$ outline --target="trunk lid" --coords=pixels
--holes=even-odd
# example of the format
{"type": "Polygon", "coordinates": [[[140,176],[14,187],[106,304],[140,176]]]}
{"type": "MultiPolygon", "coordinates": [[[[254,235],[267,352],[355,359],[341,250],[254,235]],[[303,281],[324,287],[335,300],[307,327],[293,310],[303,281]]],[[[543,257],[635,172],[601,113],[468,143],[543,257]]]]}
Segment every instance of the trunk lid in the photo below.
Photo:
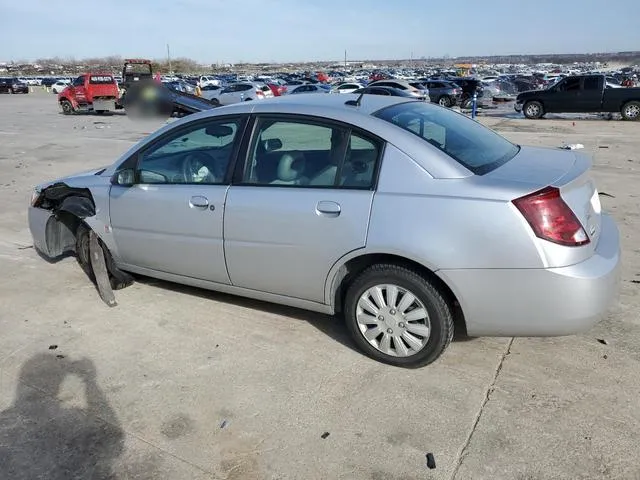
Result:
{"type": "Polygon", "coordinates": [[[509,162],[484,176],[488,179],[519,183],[530,193],[551,186],[559,189],[561,197],[572,211],[584,229],[589,239],[589,243],[583,246],[569,247],[556,244],[540,239],[541,248],[547,267],[558,267],[578,263],[590,257],[594,252],[599,240],[601,229],[601,206],[598,191],[590,174],[591,160],[587,155],[573,151],[533,147],[522,147],[520,152],[509,162]]]}

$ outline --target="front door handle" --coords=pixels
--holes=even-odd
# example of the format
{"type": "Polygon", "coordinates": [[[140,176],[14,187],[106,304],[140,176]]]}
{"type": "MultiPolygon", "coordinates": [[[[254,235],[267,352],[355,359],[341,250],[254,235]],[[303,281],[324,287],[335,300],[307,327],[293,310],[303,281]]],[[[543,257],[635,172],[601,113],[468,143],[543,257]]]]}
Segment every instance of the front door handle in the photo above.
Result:
{"type": "Polygon", "coordinates": [[[341,208],[339,204],[335,202],[331,201],[319,201],[316,206],[316,214],[329,217],[335,217],[339,216],[341,212],[341,208]]]}
{"type": "Polygon", "coordinates": [[[209,202],[207,198],[203,196],[192,196],[189,202],[190,207],[202,208],[206,208],[209,206],[209,202]]]}

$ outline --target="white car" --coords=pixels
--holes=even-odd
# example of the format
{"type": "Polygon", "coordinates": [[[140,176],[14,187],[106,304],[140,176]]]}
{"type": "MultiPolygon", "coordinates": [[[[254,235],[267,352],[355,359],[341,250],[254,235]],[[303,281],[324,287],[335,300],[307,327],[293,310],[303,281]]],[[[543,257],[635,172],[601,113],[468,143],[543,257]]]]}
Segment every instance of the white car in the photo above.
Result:
{"type": "Polygon", "coordinates": [[[346,94],[351,93],[363,87],[363,85],[356,83],[350,82],[352,83],[343,83],[337,86],[333,89],[334,93],[346,94]]]}
{"type": "Polygon", "coordinates": [[[220,93],[224,90],[224,87],[217,85],[213,85],[209,84],[201,88],[201,97],[205,98],[208,100],[212,100],[219,97],[220,93]]]}
{"type": "Polygon", "coordinates": [[[198,81],[198,85],[202,88],[206,86],[219,86],[221,85],[221,81],[213,77],[207,76],[201,76],[198,81]]]}
{"type": "Polygon", "coordinates": [[[59,80],[52,84],[51,87],[51,92],[54,94],[58,94],[67,87],[68,87],[71,82],[68,80],[59,80]]]}
{"type": "Polygon", "coordinates": [[[248,82],[239,82],[226,86],[216,98],[212,98],[212,101],[220,105],[228,105],[238,103],[245,101],[260,100],[267,98],[271,98],[274,96],[270,88],[263,84],[248,82]]]}

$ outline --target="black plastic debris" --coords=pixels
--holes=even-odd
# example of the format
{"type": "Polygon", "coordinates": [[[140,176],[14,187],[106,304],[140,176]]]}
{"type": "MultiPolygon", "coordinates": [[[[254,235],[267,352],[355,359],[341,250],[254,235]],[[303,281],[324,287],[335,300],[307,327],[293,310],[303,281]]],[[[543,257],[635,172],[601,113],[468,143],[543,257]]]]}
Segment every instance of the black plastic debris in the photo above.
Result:
{"type": "Polygon", "coordinates": [[[608,149],[609,147],[610,146],[606,146],[602,145],[597,148],[604,149],[608,149]]]}
{"type": "Polygon", "coordinates": [[[606,354],[601,357],[606,360],[607,358],[608,360],[608,354],[607,356],[606,354]]]}
{"type": "Polygon", "coordinates": [[[599,195],[602,196],[610,197],[611,198],[615,198],[615,196],[606,192],[599,192],[599,195]]]}
{"type": "Polygon", "coordinates": [[[427,463],[427,467],[430,469],[435,469],[436,467],[435,459],[433,454],[431,453],[427,453],[426,456],[427,463]]]}
{"type": "Polygon", "coordinates": [[[227,420],[223,420],[220,425],[220,429],[224,429],[227,425],[228,427],[228,422],[227,420]]]}
{"type": "Polygon", "coordinates": [[[50,351],[51,350],[56,350],[58,347],[58,345],[53,344],[48,347],[50,351]]]}
{"type": "Polygon", "coordinates": [[[327,439],[325,438],[329,437],[330,433],[328,432],[324,432],[321,436],[322,439],[327,439]]]}
{"type": "Polygon", "coordinates": [[[597,340],[600,344],[607,345],[608,345],[608,341],[604,339],[597,339],[597,340]]]}
{"type": "Polygon", "coordinates": [[[636,284],[640,284],[640,280],[630,280],[631,283],[636,284]]]}
{"type": "Polygon", "coordinates": [[[56,358],[60,359],[64,359],[65,357],[65,356],[61,354],[57,354],[59,355],[56,355],[56,358]]]}

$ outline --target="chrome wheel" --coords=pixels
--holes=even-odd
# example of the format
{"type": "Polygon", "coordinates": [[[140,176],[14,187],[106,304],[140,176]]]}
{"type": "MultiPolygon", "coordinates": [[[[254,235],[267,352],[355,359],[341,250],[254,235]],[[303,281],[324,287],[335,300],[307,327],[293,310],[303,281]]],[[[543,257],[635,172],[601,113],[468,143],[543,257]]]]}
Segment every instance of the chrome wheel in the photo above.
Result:
{"type": "Polygon", "coordinates": [[[442,96],[438,101],[439,105],[445,107],[449,107],[451,104],[450,98],[446,96],[442,96]]]}
{"type": "Polygon", "coordinates": [[[633,103],[626,105],[624,108],[624,116],[628,119],[637,119],[640,115],[640,104],[634,103],[633,103]]]}
{"type": "Polygon", "coordinates": [[[380,284],[367,289],[359,298],[356,309],[356,317],[359,330],[366,341],[380,352],[395,357],[406,357],[414,355],[425,347],[431,334],[431,325],[428,313],[424,305],[412,292],[399,286],[391,284],[380,284]]]}
{"type": "Polygon", "coordinates": [[[528,105],[526,110],[527,116],[534,118],[536,118],[541,114],[541,110],[539,105],[536,103],[532,103],[528,105]]]}

